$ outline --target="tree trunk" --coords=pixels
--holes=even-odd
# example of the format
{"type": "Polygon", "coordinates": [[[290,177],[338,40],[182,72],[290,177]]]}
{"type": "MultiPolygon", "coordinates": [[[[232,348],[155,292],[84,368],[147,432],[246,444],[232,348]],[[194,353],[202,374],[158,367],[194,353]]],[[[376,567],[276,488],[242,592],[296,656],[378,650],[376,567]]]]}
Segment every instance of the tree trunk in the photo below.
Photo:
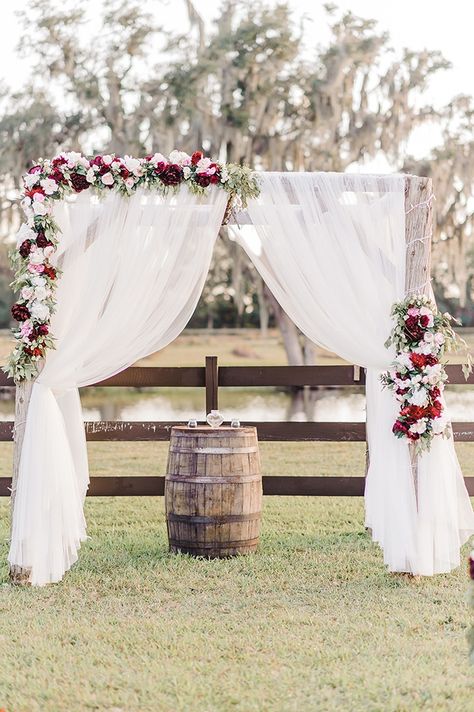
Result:
{"type": "Polygon", "coordinates": [[[259,307],[259,318],[260,334],[262,338],[266,338],[268,336],[269,310],[267,300],[265,293],[265,286],[263,280],[260,276],[256,276],[257,284],[257,296],[259,307]]]}
{"type": "Polygon", "coordinates": [[[288,365],[304,365],[304,355],[299,331],[288,315],[284,311],[266,285],[265,286],[265,294],[269,301],[277,323],[282,335],[284,346],[286,352],[288,365]]]}

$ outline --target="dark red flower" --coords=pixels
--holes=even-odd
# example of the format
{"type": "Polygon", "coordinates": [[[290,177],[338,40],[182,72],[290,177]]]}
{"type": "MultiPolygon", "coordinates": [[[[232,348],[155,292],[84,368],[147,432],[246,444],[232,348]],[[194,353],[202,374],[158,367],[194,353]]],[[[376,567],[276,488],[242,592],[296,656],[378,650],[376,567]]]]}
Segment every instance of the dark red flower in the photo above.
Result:
{"type": "Polygon", "coordinates": [[[43,336],[48,334],[49,333],[49,329],[47,325],[45,324],[41,324],[37,326],[35,330],[37,334],[38,335],[43,336]]]}
{"type": "Polygon", "coordinates": [[[210,180],[211,184],[217,184],[220,182],[220,178],[219,174],[216,173],[211,176],[210,175],[210,180]]]}
{"type": "Polygon", "coordinates": [[[162,161],[161,161],[157,163],[155,169],[155,173],[159,174],[163,172],[166,168],[168,164],[162,161]]]}
{"type": "Polygon", "coordinates": [[[19,252],[22,257],[26,259],[29,255],[31,251],[32,241],[27,239],[23,241],[19,248],[19,252]]]}
{"type": "Polygon", "coordinates": [[[39,165],[35,165],[29,169],[28,172],[30,174],[36,174],[41,172],[42,170],[41,166],[39,165]]]}
{"type": "Polygon", "coordinates": [[[416,421],[426,416],[426,409],[420,406],[409,405],[401,409],[400,414],[403,416],[407,416],[416,421]]]}
{"type": "Polygon", "coordinates": [[[127,166],[122,165],[120,169],[120,173],[121,177],[125,179],[127,178],[131,175],[130,171],[125,167],[127,166]]]}
{"type": "Polygon", "coordinates": [[[48,277],[53,281],[56,277],[56,271],[53,267],[49,265],[45,265],[44,268],[43,275],[47,276],[48,277]]]}
{"type": "Polygon", "coordinates": [[[184,177],[183,171],[181,167],[175,164],[169,164],[159,175],[160,180],[166,185],[171,186],[177,185],[182,181],[184,177]]]}
{"type": "Polygon", "coordinates": [[[11,309],[11,313],[14,319],[20,322],[25,321],[30,318],[30,313],[27,307],[21,304],[15,303],[11,309]]]}
{"type": "Polygon", "coordinates": [[[474,558],[471,556],[469,559],[469,571],[470,577],[473,581],[474,579],[474,558]]]}
{"type": "Polygon", "coordinates": [[[70,175],[70,179],[74,190],[78,193],[89,188],[91,184],[87,180],[86,176],[80,173],[76,172],[72,172],[70,175]]]}
{"type": "Polygon", "coordinates": [[[425,354],[425,364],[429,366],[431,366],[435,365],[439,363],[439,361],[435,356],[431,354],[427,354],[426,356],[425,354]]]}
{"type": "Polygon", "coordinates": [[[37,194],[45,195],[43,188],[39,187],[35,187],[29,190],[25,190],[25,195],[28,197],[33,198],[34,195],[37,194]]]}
{"type": "Polygon", "coordinates": [[[408,431],[407,434],[408,438],[411,440],[415,441],[419,439],[420,438],[420,434],[419,433],[415,433],[408,431]]]}
{"type": "Polygon", "coordinates": [[[55,181],[58,185],[65,182],[65,178],[62,172],[58,169],[55,169],[49,176],[49,178],[55,181]]]}
{"type": "Polygon", "coordinates": [[[191,161],[192,165],[197,165],[199,161],[203,158],[203,153],[200,151],[196,151],[192,154],[191,161]]]}
{"type": "Polygon", "coordinates": [[[395,435],[400,434],[406,435],[408,432],[408,426],[403,422],[399,420],[397,420],[394,424],[392,430],[392,431],[395,435]]]}
{"type": "Polygon", "coordinates": [[[440,417],[442,413],[443,407],[441,402],[437,400],[435,400],[428,409],[429,413],[429,414],[432,418],[436,418],[440,417]]]}
{"type": "Polygon", "coordinates": [[[430,398],[433,400],[438,399],[441,394],[441,392],[439,388],[435,386],[430,391],[430,398]]]}
{"type": "Polygon", "coordinates": [[[57,156],[51,161],[51,165],[55,168],[56,168],[63,165],[67,163],[67,160],[62,156],[57,156]]]}
{"type": "Polygon", "coordinates": [[[42,348],[38,347],[35,347],[33,350],[33,355],[36,356],[40,357],[42,356],[44,352],[42,348]]]}
{"type": "Polygon", "coordinates": [[[202,174],[196,174],[195,179],[197,184],[203,187],[206,187],[210,185],[211,181],[211,176],[209,176],[202,174]]]}
{"type": "Polygon", "coordinates": [[[417,368],[421,369],[425,366],[426,362],[426,356],[422,354],[412,353],[410,355],[410,359],[413,365],[417,368]]]}
{"type": "Polygon", "coordinates": [[[421,315],[419,318],[420,325],[424,328],[427,328],[429,323],[429,317],[426,315],[421,315]]]}
{"type": "Polygon", "coordinates": [[[36,239],[36,243],[39,248],[43,248],[54,245],[53,244],[53,243],[47,239],[44,232],[40,231],[37,235],[36,239]]]}

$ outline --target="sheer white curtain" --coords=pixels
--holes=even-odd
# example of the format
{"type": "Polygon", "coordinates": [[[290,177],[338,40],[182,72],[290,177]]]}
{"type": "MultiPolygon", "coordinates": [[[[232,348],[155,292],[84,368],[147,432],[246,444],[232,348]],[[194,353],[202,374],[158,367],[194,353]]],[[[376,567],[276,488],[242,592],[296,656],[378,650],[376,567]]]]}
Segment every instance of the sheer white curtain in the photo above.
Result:
{"type": "Polygon", "coordinates": [[[86,446],[78,388],[112,376],[137,360],[167,345],[180,333],[193,313],[203,287],[228,197],[223,189],[213,188],[205,198],[194,196],[184,186],[177,194],[164,197],[154,192],[141,190],[128,199],[112,192],[101,202],[88,191],[80,194],[75,201],[58,203],[54,214],[61,230],[60,244],[54,258],[63,273],[58,283],[57,308],[51,325],[57,348],[48,354],[43,370],[33,387],[21,456],[9,558],[10,564],[31,569],[31,583],[38,585],[58,581],[77,558],[80,543],[87,537],[82,505],[89,481],[86,446]]]}
{"type": "Polygon", "coordinates": [[[376,176],[321,173],[265,173],[260,175],[261,195],[247,206],[251,224],[235,231],[236,238],[247,252],[277,300],[302,331],[314,342],[367,369],[367,421],[370,464],[366,485],[366,524],[383,549],[385,562],[390,570],[429,575],[450,570],[459,564],[459,547],[474,529],[474,517],[452,442],[437,438],[431,452],[420,459],[418,490],[416,494],[407,444],[393,436],[391,429],[399,408],[391,393],[381,390],[379,377],[394,355],[383,346],[392,328],[390,313],[392,304],[405,296],[405,231],[404,178],[400,176],[376,176]]]}

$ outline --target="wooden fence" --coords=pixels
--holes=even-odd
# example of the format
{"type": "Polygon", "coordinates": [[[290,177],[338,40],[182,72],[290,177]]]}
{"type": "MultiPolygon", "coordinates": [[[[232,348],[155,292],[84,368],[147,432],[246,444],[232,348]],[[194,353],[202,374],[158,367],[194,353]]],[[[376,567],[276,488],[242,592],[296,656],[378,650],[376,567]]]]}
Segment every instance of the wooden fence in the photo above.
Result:
{"type": "MultiPolygon", "coordinates": [[[[343,387],[365,386],[365,372],[357,366],[342,365],[336,366],[218,366],[217,357],[206,357],[205,367],[132,367],[111,378],[93,385],[103,387],[199,387],[204,389],[206,413],[218,407],[219,389],[229,387],[343,387]]],[[[365,422],[255,422],[245,421],[245,425],[257,426],[259,441],[363,442],[366,438],[365,422]]],[[[264,495],[359,496],[363,495],[365,478],[361,476],[300,476],[290,474],[263,477],[264,495]]],[[[87,441],[168,441],[172,425],[184,424],[179,421],[101,421],[84,423],[87,441]]],[[[164,495],[164,477],[150,476],[96,477],[92,476],[88,496],[137,496],[164,495]]],[[[453,423],[455,441],[474,441],[474,422],[453,423]]],[[[450,384],[466,384],[460,366],[447,366],[450,384]]],[[[0,441],[12,441],[14,422],[0,422],[0,441]]],[[[11,477],[0,477],[0,496],[10,496],[11,477]]],[[[14,383],[2,373],[0,380],[0,387],[13,387],[14,383]]],[[[474,477],[466,477],[465,481],[470,494],[474,496],[474,477]]],[[[474,373],[466,383],[474,386],[474,373]]]]}

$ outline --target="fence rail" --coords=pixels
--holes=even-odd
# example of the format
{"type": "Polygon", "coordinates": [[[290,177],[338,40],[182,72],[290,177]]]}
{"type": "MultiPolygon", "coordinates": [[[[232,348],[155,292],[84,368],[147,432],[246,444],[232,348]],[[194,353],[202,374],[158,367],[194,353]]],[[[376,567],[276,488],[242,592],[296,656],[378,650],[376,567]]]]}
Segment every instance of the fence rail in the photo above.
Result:
{"type": "MultiPolygon", "coordinates": [[[[164,387],[184,388],[197,387],[205,389],[206,412],[218,407],[219,389],[226,387],[284,387],[288,388],[317,387],[364,387],[365,374],[362,368],[347,365],[327,366],[270,366],[218,367],[217,357],[206,357],[205,367],[132,367],[106,380],[90,385],[96,387],[133,387],[137,388],[164,387]]],[[[245,425],[252,425],[257,428],[259,440],[271,442],[307,441],[324,442],[365,442],[366,430],[364,422],[255,422],[245,421],[245,425]]],[[[287,475],[263,477],[264,495],[334,496],[363,496],[365,478],[360,476],[337,477],[328,475],[309,476],[287,475]]],[[[168,441],[173,425],[183,425],[182,421],[96,421],[84,423],[87,440],[93,442],[144,441],[168,441]]],[[[92,476],[88,496],[149,496],[164,495],[164,477],[148,476],[97,477],[92,476]]],[[[474,442],[474,422],[453,422],[454,439],[461,442],[474,442]]],[[[465,381],[460,365],[447,366],[450,384],[474,384],[474,373],[465,381]]],[[[14,422],[0,422],[0,442],[12,441],[14,422]]],[[[11,481],[9,477],[0,477],[0,496],[9,496],[11,481]]],[[[14,387],[13,381],[0,371],[0,387],[14,387]]],[[[465,479],[470,494],[474,496],[474,476],[465,479]]]]}

